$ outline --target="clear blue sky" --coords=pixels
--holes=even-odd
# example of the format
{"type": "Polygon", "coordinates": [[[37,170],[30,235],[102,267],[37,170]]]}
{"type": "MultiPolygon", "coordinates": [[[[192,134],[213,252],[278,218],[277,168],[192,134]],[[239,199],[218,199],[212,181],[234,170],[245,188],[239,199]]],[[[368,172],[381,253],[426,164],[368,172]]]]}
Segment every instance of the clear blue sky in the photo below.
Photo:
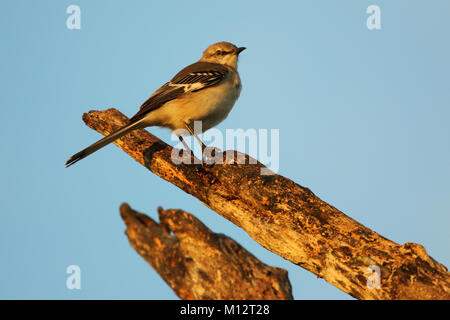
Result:
{"type": "MultiPolygon", "coordinates": [[[[31,1],[3,0],[0,21],[1,49],[0,84],[1,126],[0,207],[1,221],[0,244],[0,298],[52,298],[177,299],[172,291],[129,245],[117,208],[123,202],[156,218],[156,207],[181,208],[192,213],[214,231],[231,236],[267,264],[288,269],[295,299],[349,299],[347,295],[306,271],[269,252],[256,243],[243,231],[202,205],[199,201],[149,172],[112,144],[67,170],[63,163],[71,155],[98,139],[100,135],[83,125],[81,114],[89,110],[114,107],[131,117],[148,96],[184,66],[197,60],[208,44],[224,40],[249,48],[242,54],[239,68],[243,84],[242,94],[231,114],[218,128],[260,128],[280,130],[280,173],[309,188],[320,197],[358,221],[397,243],[414,242],[423,244],[430,255],[445,265],[450,266],[450,142],[450,82],[449,1],[361,1],[86,1],[31,1]],[[66,290],[66,267],[73,264],[81,266],[82,290],[66,290]],[[366,26],[366,8],[372,4],[380,5],[382,30],[369,31],[366,26]],[[71,3],[81,7],[81,30],[68,30],[66,9],[71,3]]],[[[151,132],[170,143],[168,130],[150,128],[151,132]]]]}

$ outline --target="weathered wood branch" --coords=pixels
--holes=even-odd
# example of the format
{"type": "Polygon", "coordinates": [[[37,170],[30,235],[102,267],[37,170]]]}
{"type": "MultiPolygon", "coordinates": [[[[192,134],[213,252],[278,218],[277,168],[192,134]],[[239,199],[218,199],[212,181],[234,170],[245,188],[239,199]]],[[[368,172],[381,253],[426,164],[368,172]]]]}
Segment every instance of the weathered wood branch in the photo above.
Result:
{"type": "MultiPolygon", "coordinates": [[[[232,164],[217,165],[205,170],[200,165],[174,164],[171,160],[172,147],[163,142],[144,129],[130,133],[115,143],[127,153],[154,173],[202,201],[207,206],[243,229],[256,241],[269,250],[311,272],[352,296],[359,299],[450,299],[450,275],[447,268],[430,257],[421,245],[412,243],[398,244],[385,238],[354,220],[320,199],[309,190],[280,175],[260,175],[261,164],[236,165],[232,164]],[[379,289],[367,285],[368,271],[377,269],[381,271],[379,289]]],[[[128,118],[113,108],[105,111],[92,111],[83,115],[83,119],[88,126],[105,135],[110,133],[126,123],[128,118]]]]}
{"type": "Polygon", "coordinates": [[[149,217],[132,209],[126,204],[122,204],[119,211],[127,227],[126,233],[132,247],[153,267],[181,299],[247,300],[281,300],[292,299],[291,287],[286,270],[265,265],[231,238],[224,235],[214,233],[199,220],[187,212],[180,210],[158,208],[160,224],[149,217]]]}

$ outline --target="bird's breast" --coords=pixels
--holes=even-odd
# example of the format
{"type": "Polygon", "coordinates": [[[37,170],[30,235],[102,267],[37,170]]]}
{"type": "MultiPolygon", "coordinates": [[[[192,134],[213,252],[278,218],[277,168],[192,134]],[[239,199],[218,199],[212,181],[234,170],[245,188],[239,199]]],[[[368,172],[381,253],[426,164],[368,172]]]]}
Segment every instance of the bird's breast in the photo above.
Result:
{"type": "Polygon", "coordinates": [[[239,76],[235,70],[231,70],[224,80],[215,86],[187,94],[184,97],[167,102],[164,106],[154,111],[149,114],[149,124],[169,127],[173,130],[182,128],[185,129],[187,123],[195,121],[202,121],[202,129],[205,131],[217,125],[227,117],[239,96],[241,91],[241,82],[239,76]]]}
{"type": "Polygon", "coordinates": [[[234,105],[240,94],[241,88],[241,83],[239,76],[236,72],[232,72],[229,76],[230,77],[217,86],[206,89],[204,92],[199,91],[192,100],[189,107],[187,109],[192,110],[189,112],[191,121],[201,120],[204,132],[205,131],[218,124],[226,118],[234,105]]]}

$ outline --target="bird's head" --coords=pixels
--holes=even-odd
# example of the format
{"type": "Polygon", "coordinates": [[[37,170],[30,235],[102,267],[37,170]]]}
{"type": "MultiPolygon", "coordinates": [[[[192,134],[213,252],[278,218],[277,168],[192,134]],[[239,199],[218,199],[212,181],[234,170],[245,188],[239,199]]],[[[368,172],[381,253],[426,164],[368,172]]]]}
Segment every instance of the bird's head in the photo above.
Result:
{"type": "Polygon", "coordinates": [[[238,47],[228,42],[219,42],[209,46],[204,52],[202,57],[199,61],[214,63],[223,64],[232,67],[236,69],[237,65],[238,57],[241,52],[247,48],[243,47],[238,47]]]}

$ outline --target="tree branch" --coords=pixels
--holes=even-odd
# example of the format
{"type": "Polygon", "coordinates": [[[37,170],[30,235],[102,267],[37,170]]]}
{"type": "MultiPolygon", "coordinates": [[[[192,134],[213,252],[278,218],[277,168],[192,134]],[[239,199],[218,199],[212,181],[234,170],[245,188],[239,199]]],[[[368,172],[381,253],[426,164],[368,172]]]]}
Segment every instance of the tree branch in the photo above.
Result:
{"type": "MultiPolygon", "coordinates": [[[[412,243],[398,244],[385,238],[354,220],[320,199],[309,190],[280,175],[260,175],[260,169],[264,167],[261,163],[240,165],[216,165],[206,170],[199,165],[175,164],[171,161],[172,147],[163,142],[145,130],[140,130],[130,133],[115,143],[127,153],[154,173],[202,201],[207,206],[243,229],[256,241],[269,250],[311,272],[352,296],[359,299],[450,299],[450,275],[447,268],[430,257],[421,245],[412,243]],[[368,271],[377,269],[381,271],[380,288],[376,289],[367,285],[368,271]]],[[[128,118],[113,108],[105,111],[92,111],[82,116],[87,125],[105,135],[110,133],[128,122],[128,118]]]]}
{"type": "Polygon", "coordinates": [[[158,208],[160,224],[143,214],[133,210],[126,204],[122,204],[120,208],[121,215],[127,227],[126,233],[131,245],[161,276],[181,299],[247,300],[281,300],[292,299],[291,287],[286,270],[273,267],[264,264],[232,239],[222,234],[215,234],[200,221],[190,214],[181,210],[165,210],[158,208]]]}

